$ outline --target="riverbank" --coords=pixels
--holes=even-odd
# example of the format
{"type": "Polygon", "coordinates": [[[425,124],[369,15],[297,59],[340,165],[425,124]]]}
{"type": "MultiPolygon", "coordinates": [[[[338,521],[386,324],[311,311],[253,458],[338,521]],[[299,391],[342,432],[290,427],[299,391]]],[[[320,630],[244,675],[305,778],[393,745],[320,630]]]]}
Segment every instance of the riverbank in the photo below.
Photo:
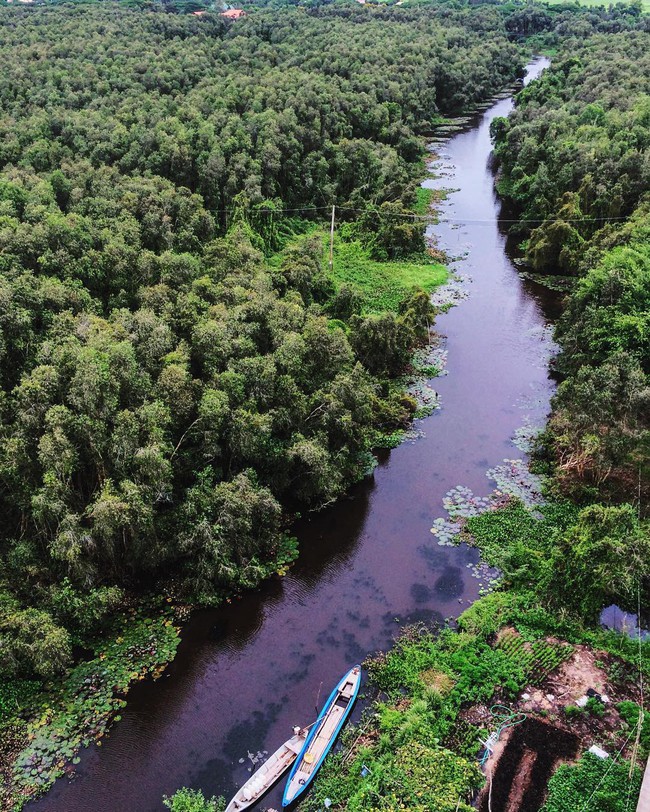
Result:
{"type": "MultiPolygon", "coordinates": [[[[173,659],[180,642],[181,623],[187,621],[192,607],[180,602],[172,586],[168,600],[122,594],[121,601],[127,600],[139,609],[114,608],[118,616],[102,634],[94,637],[81,636],[77,663],[58,681],[53,679],[45,686],[40,681],[20,680],[5,684],[0,692],[0,773],[3,777],[0,808],[18,810],[29,799],[46,792],[59,777],[74,778],[81,748],[93,744],[100,746],[110,727],[118,721],[132,685],[149,678],[157,680],[173,659]]],[[[329,277],[334,289],[332,302],[344,284],[358,299],[360,313],[378,315],[390,313],[397,317],[402,303],[418,288],[430,293],[448,278],[443,265],[424,261],[379,262],[372,259],[359,243],[344,243],[337,238],[335,252],[335,273],[329,277]]],[[[403,417],[394,425],[390,414],[384,415],[386,425],[379,423],[371,439],[374,449],[396,446],[403,438],[410,416],[429,413],[436,393],[426,388],[425,380],[435,374],[426,348],[415,353],[407,374],[385,382],[384,402],[401,403],[403,417]]],[[[260,566],[260,581],[274,574],[283,575],[298,553],[294,543],[287,543],[275,558],[260,566]]],[[[271,266],[281,269],[288,252],[303,250],[304,239],[324,240],[320,230],[311,228],[308,236],[289,243],[271,266]]],[[[332,320],[331,324],[347,330],[344,320],[332,320]]],[[[327,254],[323,251],[323,274],[327,273],[327,254]]],[[[237,596],[232,593],[223,600],[228,603],[237,596]]]]}
{"type": "Polygon", "coordinates": [[[304,808],[316,812],[329,797],[332,809],[360,812],[402,809],[417,812],[487,809],[490,790],[495,809],[509,803],[522,812],[537,812],[545,798],[547,781],[560,761],[576,761],[575,766],[563,768],[552,781],[546,809],[578,812],[589,798],[589,810],[620,809],[610,805],[615,797],[623,810],[628,796],[635,800],[641,780],[641,770],[627,761],[633,752],[639,765],[648,755],[650,724],[646,721],[642,735],[643,745],[635,749],[641,696],[630,675],[638,676],[637,642],[606,631],[591,630],[541,611],[536,601],[522,594],[500,592],[480,599],[459,618],[457,628],[434,633],[423,627],[413,627],[400,637],[391,651],[366,661],[372,688],[382,696],[366,712],[363,722],[346,733],[342,749],[326,763],[304,808]],[[595,744],[611,756],[606,762],[585,752],[595,744]],[[496,734],[488,752],[483,745],[491,734],[496,734]],[[522,743],[522,733],[527,741],[526,757],[522,743]],[[587,700],[589,690],[597,697],[587,700]]]}
{"type": "MultiPolygon", "coordinates": [[[[580,544],[598,544],[598,526],[604,515],[595,509],[539,499],[531,507],[499,490],[492,499],[450,511],[459,531],[454,537],[476,546],[494,574],[486,593],[452,624],[435,631],[423,624],[406,630],[390,651],[367,660],[371,691],[379,695],[357,727],[348,731],[340,752],[326,763],[304,808],[317,812],[328,797],[333,810],[363,812],[398,809],[447,811],[512,807],[523,812],[580,812],[587,808],[601,812],[622,812],[634,807],[641,783],[643,764],[650,754],[650,719],[643,715],[644,686],[650,679],[650,640],[601,628],[598,623],[600,610],[615,589],[621,571],[612,562],[606,582],[599,581],[591,556],[582,562],[583,574],[579,576],[580,544]],[[563,580],[571,572],[572,584],[563,580]]],[[[603,539],[626,509],[609,507],[608,521],[600,530],[603,539]]]]}
{"type": "MultiPolygon", "coordinates": [[[[440,622],[477,598],[481,587],[466,565],[478,562],[476,551],[464,545],[457,549],[431,545],[431,513],[455,484],[462,480],[481,495],[487,489],[486,466],[499,463],[523,414],[511,406],[525,393],[535,392],[543,412],[551,389],[539,359],[544,295],[533,287],[523,288],[505,252],[505,239],[497,232],[492,195],[484,182],[486,153],[489,148],[489,116],[457,137],[451,145],[471,157],[462,161],[461,177],[442,180],[461,191],[462,205],[494,225],[477,231],[481,274],[475,273],[471,258],[455,271],[475,278],[465,283],[472,294],[459,306],[438,317],[436,328],[444,334],[441,354],[450,353],[449,374],[435,380],[441,407],[417,423],[417,440],[403,444],[381,460],[372,477],[355,486],[348,496],[319,514],[304,517],[294,527],[302,553],[285,578],[270,580],[219,609],[197,613],[184,628],[178,656],[168,669],[169,679],[135,685],[121,720],[99,751],[83,750],[80,773],[74,783],[59,782],[35,809],[74,810],[113,810],[116,805],[158,810],[162,794],[171,795],[181,785],[201,787],[206,795],[230,795],[246,779],[253,755],[277,745],[296,722],[311,720],[320,688],[336,681],[348,663],[360,661],[371,651],[388,647],[398,627],[420,620],[440,622]],[[485,347],[495,347],[492,369],[484,361],[485,347]],[[499,301],[498,311],[485,304],[499,301]],[[137,771],[138,783],[128,780],[137,771]]],[[[442,242],[450,245],[452,257],[463,252],[464,230],[441,224],[442,242]]],[[[508,100],[498,103],[490,116],[508,108],[508,100]]],[[[264,804],[279,807],[273,790],[264,804]]],[[[440,205],[446,207],[459,198],[454,194],[440,205]]]]}
{"type": "Polygon", "coordinates": [[[60,682],[52,682],[45,688],[39,681],[17,680],[3,684],[0,706],[0,809],[19,811],[27,800],[45,792],[59,777],[73,778],[79,750],[93,743],[100,746],[110,727],[120,720],[119,712],[126,706],[126,696],[134,683],[147,679],[158,679],[175,654],[179,643],[178,613],[172,609],[149,607],[123,612],[111,625],[110,631],[95,641],[91,657],[85,654],[60,682]]]}

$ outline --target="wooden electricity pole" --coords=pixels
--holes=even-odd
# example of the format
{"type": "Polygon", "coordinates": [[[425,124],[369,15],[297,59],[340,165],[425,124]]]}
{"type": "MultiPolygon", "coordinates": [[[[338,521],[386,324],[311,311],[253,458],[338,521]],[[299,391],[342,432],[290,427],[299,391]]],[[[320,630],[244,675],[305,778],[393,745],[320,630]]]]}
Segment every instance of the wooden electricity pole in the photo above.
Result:
{"type": "Polygon", "coordinates": [[[329,269],[331,273],[333,270],[333,243],[334,237],[335,215],[335,204],[332,207],[331,223],[330,240],[329,263],[329,269]]]}

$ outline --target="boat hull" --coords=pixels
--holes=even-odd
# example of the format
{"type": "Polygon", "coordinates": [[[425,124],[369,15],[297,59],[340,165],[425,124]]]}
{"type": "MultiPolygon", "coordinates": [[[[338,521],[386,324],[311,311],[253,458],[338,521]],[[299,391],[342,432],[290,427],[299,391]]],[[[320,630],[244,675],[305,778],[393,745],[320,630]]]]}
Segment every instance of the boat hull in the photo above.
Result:
{"type": "Polygon", "coordinates": [[[302,749],[307,737],[307,729],[305,728],[282,744],[249,779],[240,789],[227,806],[225,812],[240,812],[256,803],[295,761],[302,749]]]}
{"type": "Polygon", "coordinates": [[[358,693],[361,679],[361,668],[358,664],[342,678],[330,695],[307,738],[301,752],[293,766],[285,788],[282,804],[285,808],[298,798],[310,784],[332,746],[351,710],[358,693]]]}

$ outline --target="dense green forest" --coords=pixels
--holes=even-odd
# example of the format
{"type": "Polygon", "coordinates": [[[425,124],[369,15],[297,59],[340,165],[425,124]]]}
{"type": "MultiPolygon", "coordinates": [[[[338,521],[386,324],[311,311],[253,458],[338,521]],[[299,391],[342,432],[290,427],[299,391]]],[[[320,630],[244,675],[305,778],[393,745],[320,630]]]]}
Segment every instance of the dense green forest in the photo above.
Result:
{"type": "MultiPolygon", "coordinates": [[[[0,576],[0,746],[0,770],[7,779],[2,802],[20,803],[62,774],[59,756],[42,735],[26,750],[28,707],[70,752],[105,729],[123,701],[115,695],[174,656],[179,615],[160,608],[162,594],[173,604],[212,604],[277,570],[297,555],[288,531],[293,513],[327,505],[372,468],[382,437],[408,424],[417,405],[395,383],[435,317],[426,291],[408,281],[417,276],[426,287],[443,277],[426,253],[421,228],[404,216],[415,211],[425,135],[445,117],[470,109],[522,75],[523,42],[566,48],[540,82],[523,91],[512,119],[494,125],[502,191],[518,208],[533,267],[580,276],[558,329],[560,385],[541,455],[559,490],[586,504],[607,496],[617,503],[648,492],[649,396],[648,150],[649,131],[647,22],[633,3],[586,11],[575,6],[424,4],[408,8],[365,8],[353,3],[259,4],[234,24],[211,12],[195,18],[183,4],[107,3],[0,6],[0,576]],[[336,239],[347,273],[329,273],[318,228],[334,203],[348,222],[336,239]],[[388,259],[405,282],[378,297],[353,277],[377,273],[388,259]],[[57,685],[55,696],[41,694],[46,681],[57,685]]],[[[625,569],[614,587],[603,577],[624,553],[641,570],[647,560],[647,529],[631,507],[591,507],[542,537],[531,531],[509,555],[493,554],[518,598],[498,617],[513,622],[540,602],[550,611],[558,599],[540,559],[563,563],[561,590],[578,589],[573,615],[591,621],[602,600],[633,596],[639,572],[625,569]],[[598,548],[601,581],[585,580],[584,560],[598,548]]],[[[438,664],[500,662],[483,638],[494,632],[492,614],[459,643],[444,637],[438,664]],[[467,644],[461,655],[442,649],[467,644]]],[[[450,792],[477,784],[476,770],[444,754],[450,792]]],[[[390,749],[412,740],[387,713],[384,744],[390,749]]],[[[437,734],[448,737],[462,693],[458,688],[437,734]]],[[[475,530],[487,558],[497,530],[475,530]]],[[[416,739],[428,717],[414,713],[409,723],[416,739]]],[[[414,767],[404,749],[396,781],[414,767]]],[[[389,669],[377,668],[379,683],[392,690],[389,669]]],[[[545,614],[535,628],[542,635],[551,622],[545,614]]]]}
{"type": "Polygon", "coordinates": [[[371,467],[378,432],[407,424],[415,404],[386,383],[406,366],[412,346],[427,336],[432,313],[427,295],[413,290],[385,314],[364,311],[363,296],[323,273],[322,240],[296,237],[303,227],[295,218],[323,217],[332,203],[381,213],[385,225],[378,240],[373,217],[360,218],[354,235],[376,256],[398,258],[425,252],[420,229],[399,217],[414,201],[423,148],[417,136],[441,117],[483,99],[519,75],[521,62],[501,16],[486,9],[374,15],[357,8],[260,10],[232,27],[214,14],[206,19],[102,5],[0,9],[0,264],[2,292],[0,495],[4,517],[1,542],[2,673],[51,677],[70,662],[71,643],[96,630],[125,599],[125,590],[165,577],[168,586],[189,600],[212,602],[231,590],[254,583],[296,554],[285,534],[287,510],[330,502],[371,467]]]}
{"type": "MultiPolygon", "coordinates": [[[[542,723],[544,751],[553,749],[556,726],[582,738],[573,763],[563,764],[550,778],[547,792],[540,776],[530,783],[541,787],[542,812],[626,812],[635,805],[641,782],[640,764],[650,753],[650,723],[639,714],[640,686],[650,678],[650,642],[602,629],[599,619],[603,608],[614,602],[645,618],[650,600],[650,525],[647,508],[650,485],[650,229],[648,147],[650,143],[650,64],[647,32],[617,33],[567,41],[545,74],[518,95],[514,113],[493,123],[499,169],[498,188],[519,215],[518,232],[534,271],[576,276],[555,332],[561,350],[553,364],[559,383],[550,420],[532,459],[537,471],[545,475],[545,503],[533,509],[516,500],[500,500],[479,515],[461,520],[461,539],[479,547],[483,561],[499,572],[499,582],[458,618],[458,628],[433,633],[420,627],[407,630],[393,649],[366,662],[379,698],[321,775],[306,807],[316,812],[328,797],[334,808],[364,812],[395,809],[430,810],[487,809],[500,769],[479,773],[475,759],[489,732],[536,719],[542,723]],[[580,708],[554,696],[545,709],[530,708],[530,693],[560,689],[563,663],[579,650],[575,668],[593,656],[595,669],[589,674],[617,698],[612,711],[593,699],[580,708]],[[583,751],[596,740],[617,754],[605,762],[583,751]]],[[[516,785],[511,774],[507,792],[516,785]]]]}
{"type": "Polygon", "coordinates": [[[648,191],[650,187],[650,52],[647,33],[629,32],[574,42],[540,79],[519,95],[516,110],[508,121],[495,121],[496,151],[501,163],[500,189],[521,209],[522,224],[529,233],[526,252],[535,270],[579,276],[556,331],[561,350],[555,366],[561,378],[546,439],[555,463],[558,480],[575,495],[588,500],[608,495],[622,500],[638,497],[647,506],[650,483],[650,218],[648,191]]]}

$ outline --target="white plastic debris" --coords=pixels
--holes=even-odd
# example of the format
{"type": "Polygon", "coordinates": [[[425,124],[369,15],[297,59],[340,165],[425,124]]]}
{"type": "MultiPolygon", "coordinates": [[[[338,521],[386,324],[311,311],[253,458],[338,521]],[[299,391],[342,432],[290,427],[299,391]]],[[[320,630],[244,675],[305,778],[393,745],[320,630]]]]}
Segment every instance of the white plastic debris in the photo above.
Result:
{"type": "Polygon", "coordinates": [[[589,698],[585,695],[584,695],[577,699],[575,703],[578,707],[585,707],[587,704],[589,698]]]}
{"type": "Polygon", "coordinates": [[[592,745],[588,751],[598,757],[598,758],[605,759],[609,757],[609,754],[604,750],[596,745],[592,745]]]}
{"type": "Polygon", "coordinates": [[[603,703],[604,704],[608,704],[611,702],[610,701],[609,697],[605,694],[601,694],[601,700],[603,703]]]}
{"type": "Polygon", "coordinates": [[[547,693],[546,696],[547,700],[552,702],[555,698],[555,695],[550,693],[547,693]]]}
{"type": "Polygon", "coordinates": [[[530,694],[526,692],[521,695],[521,699],[524,701],[527,701],[531,699],[531,698],[530,694]]]}

